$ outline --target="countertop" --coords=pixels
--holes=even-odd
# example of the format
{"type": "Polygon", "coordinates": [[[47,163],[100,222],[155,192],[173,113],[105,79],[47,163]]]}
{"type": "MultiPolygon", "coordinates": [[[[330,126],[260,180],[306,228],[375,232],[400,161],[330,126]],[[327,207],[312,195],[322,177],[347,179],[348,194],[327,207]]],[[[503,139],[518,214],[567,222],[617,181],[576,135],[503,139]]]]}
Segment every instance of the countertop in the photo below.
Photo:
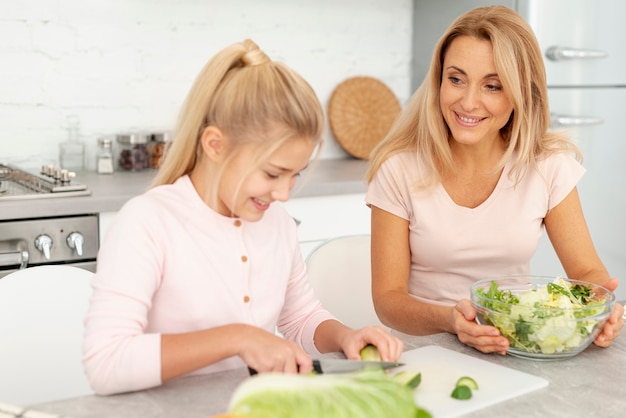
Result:
{"type": "MultiPolygon", "coordinates": [[[[98,174],[92,171],[77,172],[76,181],[86,185],[91,192],[90,196],[68,197],[52,197],[40,199],[6,200],[0,199],[0,221],[12,219],[21,219],[86,214],[117,211],[130,198],[146,191],[156,173],[155,169],[137,172],[117,171],[112,174],[98,174]]],[[[366,187],[364,176],[368,161],[356,159],[320,159],[302,173],[292,193],[291,198],[341,194],[365,193],[366,187]]]]}
{"type": "MultiPolygon", "coordinates": [[[[432,345],[436,345],[453,350],[500,365],[545,378],[550,382],[548,387],[494,405],[465,416],[472,417],[501,416],[514,417],[585,417],[589,416],[622,417],[626,408],[626,338],[623,334],[606,350],[593,345],[580,354],[570,359],[551,361],[538,361],[481,353],[460,343],[454,335],[445,333],[422,337],[400,336],[404,341],[406,350],[432,345]]],[[[32,406],[32,410],[45,412],[73,418],[144,417],[156,418],[165,417],[207,418],[226,411],[230,396],[238,384],[248,377],[247,369],[237,369],[203,376],[185,377],[170,381],[160,387],[139,392],[105,397],[92,395],[46,403],[32,406]]]]}

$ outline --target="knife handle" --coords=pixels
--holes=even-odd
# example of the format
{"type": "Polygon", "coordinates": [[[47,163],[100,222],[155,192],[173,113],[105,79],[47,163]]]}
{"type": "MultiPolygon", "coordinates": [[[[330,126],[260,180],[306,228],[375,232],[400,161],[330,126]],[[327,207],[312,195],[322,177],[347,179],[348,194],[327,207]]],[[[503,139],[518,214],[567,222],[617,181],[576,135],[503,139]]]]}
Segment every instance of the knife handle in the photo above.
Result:
{"type": "MultiPolygon", "coordinates": [[[[313,360],[313,369],[315,373],[322,374],[323,372],[320,363],[318,360],[313,360]]],[[[254,369],[248,366],[249,375],[252,376],[258,374],[258,372],[254,369]]]]}
{"type": "Polygon", "coordinates": [[[322,371],[321,365],[319,361],[314,359],[313,362],[313,371],[319,374],[323,374],[323,369],[322,371]]]}

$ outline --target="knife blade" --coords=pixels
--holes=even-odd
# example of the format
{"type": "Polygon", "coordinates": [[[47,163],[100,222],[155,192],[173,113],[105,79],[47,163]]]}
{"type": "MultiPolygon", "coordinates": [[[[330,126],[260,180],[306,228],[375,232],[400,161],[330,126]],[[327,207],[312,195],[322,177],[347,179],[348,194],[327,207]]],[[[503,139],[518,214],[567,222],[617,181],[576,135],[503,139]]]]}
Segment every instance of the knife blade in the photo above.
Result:
{"type": "Polygon", "coordinates": [[[374,361],[339,359],[326,358],[324,359],[313,359],[313,367],[316,372],[321,373],[343,373],[354,372],[362,370],[367,370],[380,369],[385,370],[391,368],[403,366],[405,363],[396,362],[374,361]]]}
{"type": "MultiPolygon", "coordinates": [[[[326,373],[330,374],[335,373],[345,373],[354,372],[362,370],[385,370],[391,368],[399,367],[404,365],[404,363],[396,362],[374,361],[339,359],[327,358],[329,359],[313,359],[313,367],[314,371],[320,374],[326,373]]],[[[258,372],[252,368],[248,367],[249,374],[254,376],[258,372]]]]}

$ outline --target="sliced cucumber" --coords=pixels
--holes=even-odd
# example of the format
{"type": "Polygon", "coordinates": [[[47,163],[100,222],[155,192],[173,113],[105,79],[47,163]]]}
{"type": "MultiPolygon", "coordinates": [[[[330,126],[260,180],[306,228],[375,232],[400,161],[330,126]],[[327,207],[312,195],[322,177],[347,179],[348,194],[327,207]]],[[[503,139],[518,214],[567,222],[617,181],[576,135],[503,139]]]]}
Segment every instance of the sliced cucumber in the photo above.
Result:
{"type": "Polygon", "coordinates": [[[472,378],[467,376],[463,376],[457,380],[456,387],[461,386],[466,386],[473,390],[478,390],[479,388],[477,382],[472,378]]]}
{"type": "Polygon", "coordinates": [[[472,390],[467,386],[462,386],[457,386],[452,392],[450,396],[455,399],[462,400],[466,400],[471,398],[472,396],[472,390]]]}
{"type": "Polygon", "coordinates": [[[413,389],[417,388],[421,382],[421,372],[401,371],[392,375],[393,379],[399,383],[407,386],[413,389]]]}

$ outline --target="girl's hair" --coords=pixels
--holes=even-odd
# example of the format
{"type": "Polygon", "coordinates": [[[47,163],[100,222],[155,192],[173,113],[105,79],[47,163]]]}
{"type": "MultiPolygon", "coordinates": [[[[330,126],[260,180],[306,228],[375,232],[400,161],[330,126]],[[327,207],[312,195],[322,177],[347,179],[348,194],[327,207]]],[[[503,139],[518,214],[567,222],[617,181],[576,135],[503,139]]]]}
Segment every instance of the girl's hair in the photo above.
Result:
{"type": "Polygon", "coordinates": [[[181,109],[174,135],[174,139],[168,150],[151,187],[173,183],[180,177],[192,172],[202,153],[200,139],[205,128],[212,125],[218,128],[229,138],[229,156],[212,182],[216,185],[220,180],[223,169],[237,152],[241,143],[258,142],[257,165],[249,168],[249,174],[263,163],[268,157],[286,141],[292,138],[308,138],[318,143],[316,157],[319,153],[324,125],[324,116],[322,107],[313,89],[302,77],[282,63],[272,61],[252,40],[248,40],[234,44],[217,53],[205,66],[196,79],[181,109]]]}
{"type": "Polygon", "coordinates": [[[443,63],[448,48],[454,39],[463,36],[489,41],[492,46],[496,70],[503,86],[503,90],[513,105],[513,112],[508,122],[500,131],[508,145],[497,168],[502,168],[515,152],[516,156],[510,173],[518,183],[528,167],[536,167],[536,161],[550,153],[567,150],[572,151],[577,158],[581,158],[578,148],[561,133],[549,131],[550,119],[545,71],[540,47],[530,26],[518,13],[504,6],[492,6],[473,9],[456,19],[441,37],[434,51],[428,74],[384,139],[372,152],[366,177],[369,184],[385,160],[394,154],[403,151],[415,151],[420,163],[425,166],[425,177],[418,187],[428,187],[440,182],[443,173],[455,170],[449,144],[450,131],[443,117],[439,102],[443,63]]]}

